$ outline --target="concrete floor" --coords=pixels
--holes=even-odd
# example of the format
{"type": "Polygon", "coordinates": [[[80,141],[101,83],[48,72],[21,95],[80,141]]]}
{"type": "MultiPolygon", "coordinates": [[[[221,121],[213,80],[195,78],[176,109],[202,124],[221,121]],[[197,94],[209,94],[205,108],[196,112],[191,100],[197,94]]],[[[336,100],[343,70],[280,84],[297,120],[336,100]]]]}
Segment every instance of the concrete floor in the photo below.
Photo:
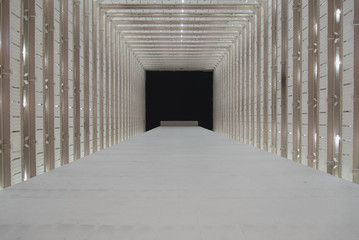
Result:
{"type": "Polygon", "coordinates": [[[226,138],[199,127],[161,127],[140,136],[20,184],[14,186],[0,192],[0,240],[15,239],[52,239],[95,239],[178,240],[273,239],[277,240],[314,239],[359,239],[359,186],[268,153],[226,138]]]}

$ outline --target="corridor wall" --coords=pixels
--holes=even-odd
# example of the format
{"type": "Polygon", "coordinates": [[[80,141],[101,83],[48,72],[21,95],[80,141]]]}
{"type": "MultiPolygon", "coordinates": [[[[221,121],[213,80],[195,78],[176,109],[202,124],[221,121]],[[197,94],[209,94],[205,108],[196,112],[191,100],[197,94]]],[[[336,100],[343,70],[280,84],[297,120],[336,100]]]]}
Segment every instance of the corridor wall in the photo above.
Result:
{"type": "Polygon", "coordinates": [[[359,143],[358,118],[359,112],[355,107],[358,103],[358,78],[356,74],[359,70],[358,63],[354,60],[359,39],[355,34],[358,25],[354,15],[359,12],[359,4],[352,0],[337,0],[333,1],[319,0],[268,0],[261,3],[253,14],[252,20],[248,21],[241,30],[240,46],[228,51],[229,55],[236,51],[235,58],[240,70],[239,74],[231,75],[223,74],[230,63],[225,59],[214,69],[214,130],[233,138],[281,156],[359,184],[358,167],[359,155],[356,149],[359,143]],[[230,127],[239,124],[228,117],[232,114],[226,109],[233,109],[238,103],[240,107],[237,111],[240,126],[236,128],[230,127]],[[232,86],[238,86],[239,90],[233,92],[235,97],[227,99],[232,86]]]}
{"type": "Polygon", "coordinates": [[[115,26],[105,19],[100,19],[104,14],[99,8],[97,1],[61,0],[6,0],[0,2],[1,20],[1,53],[0,106],[1,110],[0,133],[0,189],[23,181],[135,136],[145,131],[145,73],[138,61],[126,50],[126,46],[115,26]]]}

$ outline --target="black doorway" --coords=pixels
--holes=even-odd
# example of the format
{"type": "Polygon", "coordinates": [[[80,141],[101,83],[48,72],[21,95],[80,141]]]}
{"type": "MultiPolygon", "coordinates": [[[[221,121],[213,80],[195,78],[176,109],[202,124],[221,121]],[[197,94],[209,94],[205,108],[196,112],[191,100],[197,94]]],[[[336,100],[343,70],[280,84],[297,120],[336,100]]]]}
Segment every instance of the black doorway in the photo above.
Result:
{"type": "Polygon", "coordinates": [[[194,72],[174,71],[146,71],[146,131],[150,130],[156,127],[160,126],[160,121],[198,121],[200,126],[210,130],[213,128],[213,72],[202,72],[198,71],[194,72]]]}

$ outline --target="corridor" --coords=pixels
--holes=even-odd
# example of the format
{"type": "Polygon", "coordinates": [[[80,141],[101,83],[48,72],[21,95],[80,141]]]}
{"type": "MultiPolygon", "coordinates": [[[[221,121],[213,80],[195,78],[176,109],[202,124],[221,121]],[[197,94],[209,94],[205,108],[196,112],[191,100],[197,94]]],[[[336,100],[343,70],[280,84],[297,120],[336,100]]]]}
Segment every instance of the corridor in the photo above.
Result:
{"type": "Polygon", "coordinates": [[[61,239],[73,240],[90,239],[182,240],[267,239],[279,240],[314,239],[359,239],[359,210],[357,206],[359,197],[359,186],[350,182],[228,138],[200,127],[159,127],[136,137],[24,182],[0,191],[0,239],[50,240],[61,239]]]}

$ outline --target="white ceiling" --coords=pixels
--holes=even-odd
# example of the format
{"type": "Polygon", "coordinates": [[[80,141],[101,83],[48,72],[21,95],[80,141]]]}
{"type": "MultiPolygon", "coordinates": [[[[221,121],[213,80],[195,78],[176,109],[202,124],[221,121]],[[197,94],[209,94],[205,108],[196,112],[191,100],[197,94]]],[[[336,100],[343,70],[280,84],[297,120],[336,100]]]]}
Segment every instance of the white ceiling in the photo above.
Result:
{"type": "Polygon", "coordinates": [[[105,14],[111,19],[112,26],[116,29],[121,39],[125,44],[125,48],[129,49],[145,70],[213,70],[235,47],[235,43],[239,40],[243,27],[248,23],[248,19],[255,15],[255,7],[262,1],[230,0],[126,0],[115,1],[104,0],[98,1],[105,10],[105,14]]]}

